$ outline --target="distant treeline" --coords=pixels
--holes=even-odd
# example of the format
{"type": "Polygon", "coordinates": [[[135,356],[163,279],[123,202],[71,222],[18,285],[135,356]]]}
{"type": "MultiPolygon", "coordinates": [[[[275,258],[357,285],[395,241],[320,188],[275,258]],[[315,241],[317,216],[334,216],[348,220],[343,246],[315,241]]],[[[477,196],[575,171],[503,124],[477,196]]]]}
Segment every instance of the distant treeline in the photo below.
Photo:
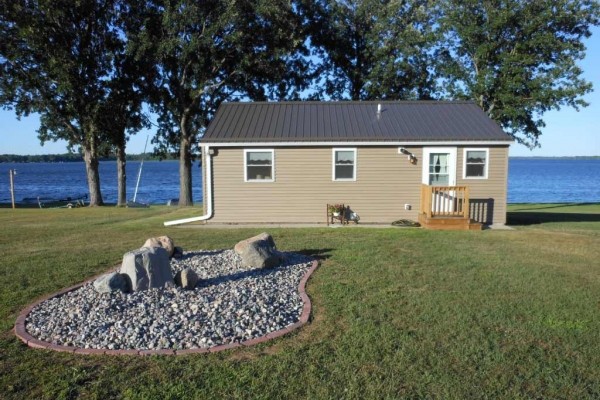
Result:
{"type": "MultiPolygon", "coordinates": [[[[0,163],[5,163],[9,162],[18,163],[45,162],[83,162],[83,155],[76,153],[66,153],[64,154],[29,155],[24,155],[6,154],[0,155],[0,163]]],[[[147,153],[145,154],[132,154],[126,156],[127,161],[137,161],[142,159],[147,160],[175,160],[178,158],[173,155],[169,155],[160,157],[151,153],[147,153]]],[[[112,156],[108,156],[100,159],[102,161],[111,161],[116,160],[116,157],[112,156]]]]}

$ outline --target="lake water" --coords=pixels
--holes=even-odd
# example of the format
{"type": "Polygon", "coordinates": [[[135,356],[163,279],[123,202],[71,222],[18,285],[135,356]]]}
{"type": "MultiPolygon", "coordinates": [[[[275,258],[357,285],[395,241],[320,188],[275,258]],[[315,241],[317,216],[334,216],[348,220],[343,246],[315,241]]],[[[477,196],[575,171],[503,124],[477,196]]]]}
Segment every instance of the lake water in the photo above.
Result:
{"type": "MultiPolygon", "coordinates": [[[[15,177],[15,200],[20,202],[25,198],[31,198],[42,197],[55,199],[69,197],[75,198],[88,193],[84,162],[67,162],[63,163],[0,163],[0,203],[10,203],[9,178],[9,169],[16,169],[17,173],[15,177]]],[[[169,199],[179,198],[179,184],[178,161],[145,161],[136,200],[153,204],[165,204],[169,199]]],[[[103,200],[108,203],[116,203],[117,197],[117,179],[116,162],[112,161],[100,162],[100,177],[103,200]]],[[[130,161],[126,163],[127,183],[127,201],[133,198],[140,161],[130,161]]],[[[201,179],[201,170],[196,162],[192,168],[193,194],[194,202],[202,202],[201,179]]]]}
{"type": "MultiPolygon", "coordinates": [[[[569,159],[509,159],[508,203],[600,202],[600,159],[579,160],[569,159]]],[[[83,161],[70,163],[0,163],[0,203],[10,202],[8,169],[16,169],[15,184],[15,196],[19,203],[25,198],[47,197],[53,198],[77,197],[88,192],[83,161]]],[[[178,161],[145,161],[137,200],[154,204],[164,204],[170,199],[177,198],[179,193],[178,161]]],[[[104,202],[115,203],[117,195],[116,180],[116,162],[100,162],[101,186],[104,202]]],[[[139,165],[137,161],[131,161],[126,164],[128,181],[127,200],[132,199],[139,165]]],[[[193,166],[193,194],[194,202],[202,202],[201,181],[201,171],[197,163],[193,166]]]]}
{"type": "Polygon", "coordinates": [[[518,158],[509,160],[508,197],[508,203],[577,203],[600,202],[600,159],[525,159],[518,158]]]}

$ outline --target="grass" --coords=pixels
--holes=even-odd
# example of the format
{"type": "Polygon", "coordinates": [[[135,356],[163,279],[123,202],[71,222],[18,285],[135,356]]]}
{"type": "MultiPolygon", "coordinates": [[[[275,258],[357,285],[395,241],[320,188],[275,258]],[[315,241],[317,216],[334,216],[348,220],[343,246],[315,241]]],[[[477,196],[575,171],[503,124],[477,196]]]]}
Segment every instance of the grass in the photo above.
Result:
{"type": "Polygon", "coordinates": [[[515,231],[440,232],[409,228],[369,229],[269,229],[281,249],[317,255],[322,262],[306,288],[314,303],[310,324],[293,334],[258,346],[209,355],[141,358],[94,356],[84,357],[27,348],[15,338],[11,330],[18,312],[37,297],[77,283],[116,264],[124,252],[141,245],[147,237],[166,233],[186,249],[230,248],[238,241],[262,231],[258,229],[196,229],[164,228],[161,221],[195,215],[199,211],[158,207],[143,209],[0,210],[0,259],[0,397],[17,399],[124,398],[130,399],[231,398],[600,398],[600,263],[596,260],[600,241],[600,204],[583,205],[512,205],[508,217],[516,227],[515,231]]]}

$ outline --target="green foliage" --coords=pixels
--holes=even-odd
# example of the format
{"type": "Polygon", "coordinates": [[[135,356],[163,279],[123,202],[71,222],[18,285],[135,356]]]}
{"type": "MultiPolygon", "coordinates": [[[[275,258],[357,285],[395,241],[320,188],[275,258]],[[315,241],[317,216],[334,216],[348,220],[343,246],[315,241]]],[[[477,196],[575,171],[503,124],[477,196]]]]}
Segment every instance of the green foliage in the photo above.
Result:
{"type": "Polygon", "coordinates": [[[577,108],[587,105],[582,96],[592,90],[592,85],[581,77],[582,72],[576,62],[585,56],[585,47],[581,40],[591,35],[590,26],[599,24],[600,4],[593,0],[538,0],[534,1],[504,0],[483,1],[475,0],[444,0],[441,22],[446,39],[445,63],[440,64],[447,78],[448,96],[475,100],[484,111],[498,123],[519,142],[532,148],[539,146],[540,129],[545,126],[542,116],[546,111],[564,106],[577,108]]]}
{"type": "Polygon", "coordinates": [[[588,105],[582,96],[592,90],[591,84],[581,77],[582,71],[576,63],[586,55],[582,39],[590,37],[590,27],[599,23],[600,7],[595,0],[542,0],[538,1],[506,0],[481,1],[477,0],[405,1],[352,0],[348,1],[320,0],[299,2],[299,9],[305,19],[313,52],[317,59],[319,75],[312,94],[313,98],[366,100],[371,99],[432,99],[441,98],[473,100],[519,142],[532,148],[538,146],[545,111],[566,106],[577,108],[588,105]]]}
{"type": "Polygon", "coordinates": [[[0,81],[0,103],[6,107],[13,108],[19,117],[34,112],[41,113],[41,126],[39,132],[41,141],[60,139],[67,140],[70,148],[81,145],[86,146],[98,133],[93,132],[101,103],[107,93],[103,80],[108,79],[111,69],[112,55],[120,44],[117,34],[110,27],[114,17],[106,10],[112,8],[112,2],[102,7],[94,1],[42,1],[34,3],[26,1],[5,2],[0,28],[1,42],[0,49],[2,75],[0,81]]]}
{"type": "Polygon", "coordinates": [[[334,99],[368,100],[375,99],[430,99],[436,94],[435,69],[435,47],[437,43],[436,20],[438,13],[436,2],[425,0],[409,2],[369,0],[358,0],[343,2],[332,0],[300,1],[300,7],[307,21],[309,36],[314,52],[321,60],[319,69],[321,73],[316,96],[334,99]]]}
{"type": "Polygon", "coordinates": [[[472,99],[519,142],[530,147],[538,146],[546,110],[587,105],[583,96],[593,89],[576,63],[586,55],[582,40],[590,36],[590,27],[600,23],[600,4],[593,0],[446,0],[442,1],[354,0],[295,0],[204,1],[182,0],[79,0],[3,1],[0,16],[0,106],[14,109],[18,117],[38,112],[41,117],[39,136],[42,141],[65,139],[70,149],[79,147],[87,162],[91,201],[101,203],[97,159],[116,150],[122,155],[128,135],[149,124],[141,110],[144,101],[157,116],[158,134],[153,139],[158,155],[180,153],[180,205],[191,204],[191,166],[199,138],[222,101],[299,99],[308,97],[320,99],[472,99]]]}
{"type": "Polygon", "coordinates": [[[284,0],[260,0],[236,2],[217,0],[201,1],[156,1],[144,2],[144,6],[131,7],[135,18],[145,21],[142,28],[128,31],[131,47],[139,59],[151,58],[156,64],[156,69],[149,71],[150,84],[147,88],[152,109],[158,116],[158,133],[153,142],[158,145],[158,151],[164,153],[174,149],[180,152],[181,172],[180,204],[191,204],[191,177],[189,170],[197,139],[203,132],[221,101],[245,98],[257,100],[276,99],[294,95],[298,89],[296,85],[301,83],[296,72],[302,70],[302,61],[297,52],[303,48],[303,39],[295,34],[299,31],[298,21],[289,2],[284,0]]]}
{"type": "Polygon", "coordinates": [[[19,1],[3,2],[3,10],[0,20],[0,104],[6,108],[13,108],[18,117],[36,112],[40,114],[40,127],[38,131],[41,142],[62,139],[67,141],[69,150],[79,147],[85,156],[91,205],[102,204],[97,161],[100,155],[108,153],[113,145],[124,148],[126,130],[133,134],[145,123],[141,111],[142,97],[136,86],[141,75],[140,70],[145,64],[135,62],[127,55],[119,17],[123,11],[118,0],[105,1],[89,0],[69,1],[63,0],[19,1]]]}

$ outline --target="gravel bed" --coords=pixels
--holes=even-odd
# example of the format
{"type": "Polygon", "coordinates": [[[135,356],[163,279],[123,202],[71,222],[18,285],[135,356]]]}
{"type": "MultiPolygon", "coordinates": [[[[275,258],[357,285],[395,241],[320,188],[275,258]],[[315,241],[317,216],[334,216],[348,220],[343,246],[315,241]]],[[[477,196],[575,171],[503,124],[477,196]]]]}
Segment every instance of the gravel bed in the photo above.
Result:
{"type": "Polygon", "coordinates": [[[281,266],[266,270],[257,269],[249,270],[242,266],[240,257],[232,250],[200,251],[185,252],[181,259],[172,259],[171,266],[173,275],[186,267],[193,268],[201,280],[195,290],[187,290],[177,287],[129,293],[114,292],[101,294],[95,291],[91,282],[73,291],[38,304],[27,316],[25,328],[30,335],[40,340],[56,344],[81,348],[150,350],[204,348],[248,340],[282,329],[298,321],[304,306],[298,291],[299,282],[310,267],[312,259],[296,253],[284,253],[285,261],[281,266]]]}

